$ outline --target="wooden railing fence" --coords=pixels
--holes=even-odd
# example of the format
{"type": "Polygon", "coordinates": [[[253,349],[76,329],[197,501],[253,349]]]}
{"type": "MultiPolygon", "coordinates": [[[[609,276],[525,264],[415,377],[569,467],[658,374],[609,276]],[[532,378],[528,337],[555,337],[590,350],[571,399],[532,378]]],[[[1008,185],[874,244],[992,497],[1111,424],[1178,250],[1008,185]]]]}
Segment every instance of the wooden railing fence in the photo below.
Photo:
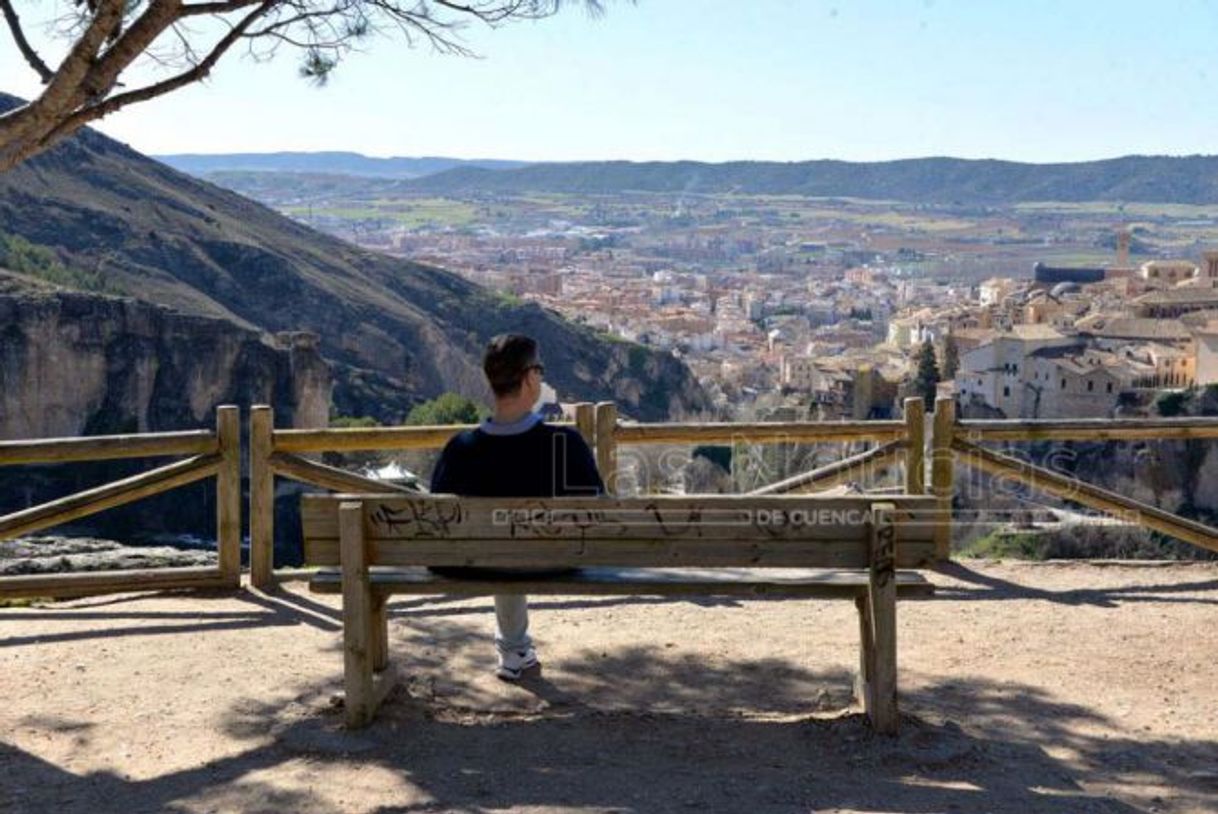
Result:
{"type": "MultiPolygon", "coordinates": [[[[575,406],[574,425],[595,452],[598,468],[610,492],[617,493],[620,444],[811,443],[872,441],[880,443],[875,448],[798,477],[804,480],[762,493],[809,492],[851,480],[906,459],[907,485],[922,487],[924,420],[920,399],[916,408],[907,409],[906,420],[833,422],[685,423],[637,423],[620,421],[614,402],[582,403],[575,406]],[[905,441],[911,437],[918,441],[915,448],[905,441]]],[[[258,405],[251,412],[250,451],[250,583],[259,587],[274,583],[274,479],[276,475],[336,491],[372,493],[398,491],[398,487],[310,460],[301,455],[332,452],[440,449],[464,426],[409,426],[364,428],[274,429],[272,408],[258,405]]]]}
{"type": "Polygon", "coordinates": [[[241,570],[241,497],[240,418],[236,406],[219,406],[216,412],[216,430],[207,430],[38,440],[0,441],[0,466],[126,459],[168,456],[191,456],[151,470],[18,511],[0,517],[0,540],[36,532],[209,478],[216,478],[216,518],[218,562],[216,567],[169,568],[0,576],[0,598],[84,595],[154,589],[239,587],[241,570]]]}
{"type": "MultiPolygon", "coordinates": [[[[935,442],[935,460],[957,460],[969,467],[997,477],[1008,478],[1032,489],[1106,513],[1119,515],[1140,526],[1212,551],[1218,551],[1218,529],[1100,487],[1070,475],[1028,462],[983,446],[986,442],[1187,440],[1218,439],[1218,417],[1046,420],[948,420],[948,415],[954,417],[954,400],[940,397],[936,403],[935,442]]],[[[950,495],[954,492],[953,467],[945,462],[939,476],[936,493],[950,511],[950,495]]]]}
{"type": "MultiPolygon", "coordinates": [[[[938,509],[934,520],[937,557],[950,558],[956,464],[960,464],[1099,511],[1120,514],[1145,527],[1218,552],[1218,529],[1012,456],[986,444],[1040,441],[1113,441],[1218,438],[1218,418],[1054,420],[957,420],[954,400],[940,397],[930,417],[917,398],[905,400],[902,419],[834,422],[640,423],[621,421],[614,402],[577,404],[573,424],[595,451],[598,466],[610,492],[618,492],[623,446],[648,445],[866,443],[873,445],[831,463],[754,490],[754,495],[817,492],[848,481],[859,482],[895,466],[903,467],[902,493],[934,495],[938,509]]],[[[0,539],[31,533],[206,478],[216,477],[218,567],[0,577],[0,597],[78,595],[140,589],[238,586],[240,577],[240,429],[237,407],[218,407],[216,430],[0,442],[0,465],[172,456],[191,456],[134,476],[0,517],[0,539]]],[[[274,583],[274,480],[277,476],[340,492],[387,493],[410,490],[310,459],[323,452],[436,450],[463,426],[409,426],[360,428],[276,429],[271,406],[253,406],[249,424],[249,570],[251,584],[260,588],[274,583]]]]}

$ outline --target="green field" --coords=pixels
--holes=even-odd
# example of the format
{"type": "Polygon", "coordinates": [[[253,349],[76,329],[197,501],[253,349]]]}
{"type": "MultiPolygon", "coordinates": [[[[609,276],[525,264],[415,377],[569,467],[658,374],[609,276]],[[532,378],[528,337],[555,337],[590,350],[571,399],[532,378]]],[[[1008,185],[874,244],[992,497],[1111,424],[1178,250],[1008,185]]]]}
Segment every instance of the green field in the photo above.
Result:
{"type": "Polygon", "coordinates": [[[351,202],[333,206],[295,205],[281,208],[285,213],[297,218],[324,217],[356,221],[380,220],[394,222],[408,229],[431,227],[455,227],[466,226],[485,219],[485,212],[473,204],[444,198],[399,198],[351,202]]]}

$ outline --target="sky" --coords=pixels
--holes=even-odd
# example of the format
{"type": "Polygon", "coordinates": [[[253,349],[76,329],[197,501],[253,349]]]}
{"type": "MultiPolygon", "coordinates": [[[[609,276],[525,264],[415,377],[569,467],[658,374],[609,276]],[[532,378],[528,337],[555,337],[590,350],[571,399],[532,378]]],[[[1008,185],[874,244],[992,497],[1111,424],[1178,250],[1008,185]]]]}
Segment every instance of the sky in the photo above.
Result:
{"type": "MultiPolygon", "coordinates": [[[[298,61],[288,52],[265,64],[231,53],[207,82],[122,111],[103,121],[101,130],[147,153],[307,150],[348,150],[373,155],[480,157],[541,161],[596,160],[884,160],[932,155],[1042,162],[1091,160],[1129,154],[1218,154],[1218,2],[1083,0],[730,0],[610,0],[607,15],[594,19],[574,8],[553,18],[491,30],[470,28],[464,38],[479,58],[440,55],[390,38],[373,39],[343,63],[327,86],[317,89],[297,76],[298,61]]],[[[0,89],[28,96],[38,88],[9,40],[0,40],[0,89]]],[[[33,18],[46,0],[17,0],[18,11],[33,18]]]]}

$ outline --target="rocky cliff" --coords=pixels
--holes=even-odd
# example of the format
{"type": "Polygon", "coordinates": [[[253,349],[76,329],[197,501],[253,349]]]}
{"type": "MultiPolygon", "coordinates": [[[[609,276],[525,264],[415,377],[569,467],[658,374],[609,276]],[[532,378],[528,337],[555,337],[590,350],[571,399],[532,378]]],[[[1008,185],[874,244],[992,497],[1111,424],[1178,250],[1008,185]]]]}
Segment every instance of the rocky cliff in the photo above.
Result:
{"type": "Polygon", "coordinates": [[[316,338],[307,334],[268,336],[221,319],[179,314],[165,308],[132,299],[13,285],[11,275],[8,286],[0,286],[0,438],[33,438],[166,430],[214,426],[215,407],[220,404],[275,403],[281,426],[324,426],[328,416],[331,386],[328,367],[318,351],[316,338]]]}

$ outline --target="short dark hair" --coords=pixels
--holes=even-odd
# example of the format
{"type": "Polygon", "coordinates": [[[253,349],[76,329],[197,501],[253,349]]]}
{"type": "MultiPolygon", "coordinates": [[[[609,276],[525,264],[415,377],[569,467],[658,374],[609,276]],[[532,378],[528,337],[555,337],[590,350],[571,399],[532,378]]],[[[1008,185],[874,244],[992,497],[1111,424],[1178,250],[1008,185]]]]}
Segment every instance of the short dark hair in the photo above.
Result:
{"type": "Polygon", "coordinates": [[[530,368],[538,363],[538,343],[528,336],[516,334],[500,334],[489,341],[483,359],[483,369],[494,394],[499,397],[509,396],[519,391],[530,368]]]}

